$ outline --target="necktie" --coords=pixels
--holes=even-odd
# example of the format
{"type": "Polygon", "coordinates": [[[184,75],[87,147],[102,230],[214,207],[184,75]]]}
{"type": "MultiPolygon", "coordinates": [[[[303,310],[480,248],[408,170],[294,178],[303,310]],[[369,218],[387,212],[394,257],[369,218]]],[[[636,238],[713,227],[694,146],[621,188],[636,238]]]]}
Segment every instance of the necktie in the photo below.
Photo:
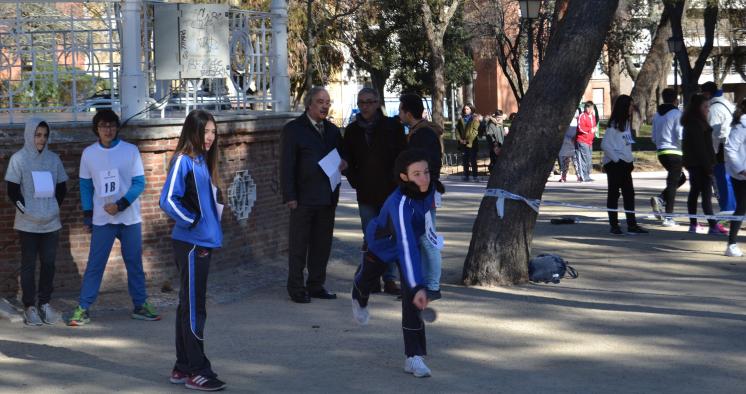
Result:
{"type": "Polygon", "coordinates": [[[325,135],[324,124],[323,122],[320,122],[315,125],[317,130],[321,136],[322,137],[326,136],[325,135]]]}

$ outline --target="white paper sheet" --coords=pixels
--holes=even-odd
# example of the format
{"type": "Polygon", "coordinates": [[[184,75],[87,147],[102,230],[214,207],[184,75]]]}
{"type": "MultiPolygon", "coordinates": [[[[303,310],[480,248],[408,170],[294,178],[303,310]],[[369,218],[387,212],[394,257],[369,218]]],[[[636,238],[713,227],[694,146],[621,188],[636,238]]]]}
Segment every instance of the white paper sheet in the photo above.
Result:
{"type": "Polygon", "coordinates": [[[34,198],[50,198],[54,197],[55,191],[55,187],[52,176],[51,172],[47,171],[32,171],[32,175],[34,187],[34,198]]]}
{"type": "Polygon", "coordinates": [[[329,178],[331,190],[333,191],[340,185],[341,181],[341,173],[339,169],[341,162],[341,158],[337,150],[338,149],[334,149],[321,160],[318,163],[324,172],[329,178]]]}

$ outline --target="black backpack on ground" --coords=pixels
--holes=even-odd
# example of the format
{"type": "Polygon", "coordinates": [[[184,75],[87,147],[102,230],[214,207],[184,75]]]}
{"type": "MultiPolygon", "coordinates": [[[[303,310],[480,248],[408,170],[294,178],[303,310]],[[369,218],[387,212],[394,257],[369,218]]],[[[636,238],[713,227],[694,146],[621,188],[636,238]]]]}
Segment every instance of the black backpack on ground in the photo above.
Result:
{"type": "Polygon", "coordinates": [[[577,271],[566,263],[561,257],[553,254],[540,254],[529,261],[529,280],[533,282],[540,282],[547,283],[551,282],[556,284],[560,283],[560,280],[566,277],[574,279],[578,277],[577,271]]]}

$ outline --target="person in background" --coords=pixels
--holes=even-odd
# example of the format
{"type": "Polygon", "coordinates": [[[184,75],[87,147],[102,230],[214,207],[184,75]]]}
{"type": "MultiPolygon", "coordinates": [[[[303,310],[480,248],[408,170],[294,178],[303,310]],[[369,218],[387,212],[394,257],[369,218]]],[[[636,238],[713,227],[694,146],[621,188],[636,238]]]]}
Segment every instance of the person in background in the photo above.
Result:
{"type": "Polygon", "coordinates": [[[140,196],[145,188],[144,169],[140,153],[137,147],[118,138],[120,124],[118,115],[109,109],[98,110],[93,119],[93,131],[98,138],[97,142],[87,147],[82,153],[79,173],[81,202],[84,224],[91,232],[89,256],[81,287],[79,303],[68,320],[68,326],[81,326],[90,323],[89,309],[96,300],[104,273],[115,239],[119,239],[128,278],[128,288],[134,307],[131,317],[139,320],[154,321],[162,319],[152,305],[147,302],[147,292],[142,261],[142,221],[140,209],[140,196]]]}
{"type": "Polygon", "coordinates": [[[676,226],[675,222],[671,216],[663,214],[664,209],[666,214],[673,213],[677,189],[686,182],[686,177],[683,172],[682,153],[682,137],[683,131],[680,120],[683,113],[678,109],[678,103],[677,92],[673,89],[667,88],[662,91],[661,96],[664,103],[658,107],[652,121],[652,140],[656,144],[658,159],[667,172],[666,187],[659,196],[651,197],[650,201],[652,209],[662,221],[662,225],[666,227],[676,226]]]}
{"type": "MultiPolygon", "coordinates": [[[[732,178],[732,181],[736,203],[734,216],[743,216],[746,212],[746,99],[743,99],[736,108],[730,125],[731,127],[729,135],[724,146],[725,162],[728,173],[732,178]]],[[[725,255],[731,257],[740,257],[744,255],[737,244],[737,236],[743,221],[731,221],[730,226],[730,232],[725,255]]]]}
{"type": "Polygon", "coordinates": [[[500,151],[504,142],[505,133],[503,124],[505,117],[501,110],[497,109],[492,115],[486,115],[483,120],[485,124],[485,136],[490,148],[490,159],[489,168],[491,174],[494,170],[495,164],[500,151]]]}
{"type": "MultiPolygon", "coordinates": [[[[712,180],[713,170],[716,163],[715,153],[712,142],[712,129],[707,121],[709,106],[708,100],[702,95],[698,94],[692,97],[681,119],[683,130],[682,150],[683,154],[683,165],[689,173],[690,189],[687,202],[688,211],[689,215],[697,215],[697,204],[700,194],[702,198],[702,210],[707,215],[713,215],[712,202],[712,180]]],[[[714,219],[708,219],[710,235],[720,235],[729,233],[726,229],[714,219]]],[[[696,218],[690,218],[690,225],[689,232],[698,233],[699,226],[696,218]]]]}
{"type": "MultiPolygon", "coordinates": [[[[358,94],[358,106],[360,110],[355,119],[345,130],[344,143],[345,158],[348,164],[348,168],[345,174],[350,184],[356,191],[363,235],[370,221],[378,215],[387,197],[397,186],[393,175],[395,158],[406,148],[406,139],[402,124],[397,119],[386,117],[381,109],[379,94],[375,89],[363,88],[358,94]]],[[[383,291],[388,294],[399,295],[400,290],[396,283],[397,275],[397,265],[392,261],[383,275],[383,291]]],[[[372,288],[372,292],[381,292],[380,286],[372,288]]],[[[365,244],[361,250],[365,251],[365,244]]]]}
{"type": "Polygon", "coordinates": [[[473,106],[468,104],[463,106],[461,116],[457,122],[456,128],[459,141],[459,148],[462,152],[462,162],[464,170],[463,180],[467,181],[471,178],[473,182],[478,182],[478,169],[477,165],[478,143],[478,130],[481,120],[481,115],[474,113],[473,106]]]}
{"type": "Polygon", "coordinates": [[[33,116],[25,122],[24,147],[11,156],[5,176],[8,195],[16,209],[13,228],[19,233],[21,252],[21,285],[25,324],[31,326],[39,326],[43,324],[55,324],[59,319],[59,314],[50,306],[55,270],[55,263],[61,225],[60,216],[60,208],[67,192],[66,183],[68,177],[59,156],[48,149],[51,131],[47,121],[33,116]],[[38,288],[35,279],[37,257],[40,262],[38,288]]]}
{"type": "MultiPolygon", "coordinates": [[[[280,180],[283,201],[290,210],[288,269],[287,291],[292,301],[298,303],[310,303],[312,298],[329,300],[336,299],[336,294],[330,292],[325,289],[326,271],[332,244],[336,208],[339,198],[339,184],[332,191],[329,178],[318,163],[336,148],[343,159],[342,138],[339,128],[327,120],[331,104],[330,96],[324,87],[313,87],[304,97],[305,112],[297,118],[286,124],[281,134],[281,157],[280,180]],[[308,276],[304,284],[304,269],[308,269],[308,276]]],[[[342,159],[339,166],[340,171],[346,170],[347,164],[342,159]]]]}
{"type": "Polygon", "coordinates": [[[721,212],[732,212],[735,208],[735,200],[733,187],[731,183],[731,178],[727,173],[725,168],[724,153],[724,145],[729,135],[734,114],[735,106],[727,99],[723,95],[723,91],[713,82],[706,82],[701,87],[702,93],[709,101],[710,108],[708,118],[708,123],[713,129],[713,147],[715,150],[717,162],[714,168],[715,185],[717,190],[717,199],[721,212]]]}
{"type": "Polygon", "coordinates": [[[578,182],[594,182],[590,175],[592,171],[592,151],[593,143],[597,129],[598,121],[594,114],[594,107],[592,101],[587,101],[584,106],[584,112],[578,116],[578,121],[575,147],[576,165],[576,169],[579,169],[578,178],[578,182]]]}
{"type": "Polygon", "coordinates": [[[577,134],[577,123],[581,110],[577,109],[566,132],[563,139],[563,143],[559,152],[560,178],[559,182],[567,182],[567,174],[569,170],[570,163],[573,163],[576,174],[580,174],[580,168],[575,153],[575,142],[577,134]]]}
{"type": "Polygon", "coordinates": [[[614,210],[608,212],[609,220],[612,234],[619,235],[624,234],[619,225],[618,214],[618,201],[620,194],[620,189],[623,197],[625,213],[627,220],[627,232],[632,235],[649,233],[638,224],[634,213],[635,205],[634,199],[635,195],[632,176],[634,158],[631,145],[635,142],[631,128],[634,107],[631,97],[627,95],[619,95],[615,101],[609,121],[609,125],[604,135],[601,145],[603,152],[602,164],[607,175],[608,186],[607,193],[607,208],[614,210]]]}

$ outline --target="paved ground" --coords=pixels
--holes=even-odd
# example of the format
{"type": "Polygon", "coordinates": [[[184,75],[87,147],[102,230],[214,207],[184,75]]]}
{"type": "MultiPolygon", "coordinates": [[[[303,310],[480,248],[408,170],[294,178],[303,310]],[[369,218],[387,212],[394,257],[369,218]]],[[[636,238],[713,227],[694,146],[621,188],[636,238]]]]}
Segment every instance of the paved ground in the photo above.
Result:
{"type": "MultiPolygon", "coordinates": [[[[418,380],[402,372],[403,352],[399,321],[400,305],[390,296],[375,296],[371,303],[372,323],[364,328],[356,327],[350,318],[348,290],[356,262],[360,233],[353,192],[345,190],[338,213],[333,256],[329,269],[329,289],[338,291],[341,299],[302,305],[290,303],[284,291],[284,260],[211,275],[206,348],[215,368],[234,392],[333,392],[606,393],[746,393],[746,321],[744,288],[746,261],[722,257],[725,239],[685,233],[686,227],[667,229],[643,222],[653,232],[647,237],[611,237],[604,214],[553,208],[542,210],[532,251],[560,253],[580,271],[580,278],[557,285],[529,285],[498,289],[466,288],[457,285],[468,244],[470,231],[484,185],[448,181],[445,208],[439,212],[439,226],[448,240],[444,255],[444,299],[433,304],[441,314],[438,321],[428,326],[429,364],[435,376],[418,380]],[[581,225],[552,226],[548,219],[569,213],[582,218],[581,225]]],[[[163,309],[163,322],[141,322],[128,319],[126,295],[116,293],[104,294],[90,326],[74,329],[62,326],[31,328],[0,319],[0,392],[63,392],[86,393],[115,391],[144,393],[183,392],[183,388],[170,385],[166,379],[173,361],[174,295],[152,292],[163,309]]],[[[549,183],[545,198],[587,204],[604,204],[606,184],[600,174],[595,184],[549,183]]],[[[647,209],[647,198],[662,185],[662,174],[647,174],[636,180],[639,207],[647,209]]],[[[70,293],[57,298],[56,305],[66,308],[75,302],[70,293]]],[[[685,206],[680,192],[680,210],[685,206]]]]}

